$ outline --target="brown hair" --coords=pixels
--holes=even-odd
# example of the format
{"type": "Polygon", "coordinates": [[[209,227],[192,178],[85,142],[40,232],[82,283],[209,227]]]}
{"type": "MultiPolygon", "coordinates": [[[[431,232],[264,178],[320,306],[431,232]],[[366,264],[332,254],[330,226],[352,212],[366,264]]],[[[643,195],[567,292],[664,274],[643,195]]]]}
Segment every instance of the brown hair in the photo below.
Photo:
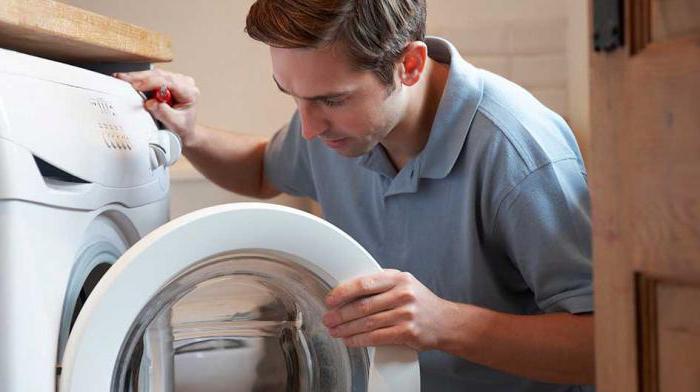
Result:
{"type": "Polygon", "coordinates": [[[245,30],[250,37],[274,47],[289,48],[318,48],[338,43],[342,44],[354,65],[359,69],[373,71],[382,83],[393,87],[394,63],[400,58],[406,45],[413,41],[423,41],[425,36],[426,10],[425,0],[257,0],[251,7],[247,17],[245,30]]]}

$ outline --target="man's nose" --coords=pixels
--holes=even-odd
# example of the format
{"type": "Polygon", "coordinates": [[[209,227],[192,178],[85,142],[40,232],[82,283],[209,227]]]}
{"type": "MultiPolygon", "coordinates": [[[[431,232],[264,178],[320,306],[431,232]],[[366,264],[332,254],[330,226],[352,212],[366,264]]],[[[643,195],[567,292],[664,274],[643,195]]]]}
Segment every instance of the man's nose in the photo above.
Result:
{"type": "Polygon", "coordinates": [[[301,119],[302,131],[302,135],[305,139],[310,140],[322,134],[327,130],[328,126],[327,122],[318,108],[314,107],[314,103],[300,102],[298,106],[299,112],[301,119]]]}

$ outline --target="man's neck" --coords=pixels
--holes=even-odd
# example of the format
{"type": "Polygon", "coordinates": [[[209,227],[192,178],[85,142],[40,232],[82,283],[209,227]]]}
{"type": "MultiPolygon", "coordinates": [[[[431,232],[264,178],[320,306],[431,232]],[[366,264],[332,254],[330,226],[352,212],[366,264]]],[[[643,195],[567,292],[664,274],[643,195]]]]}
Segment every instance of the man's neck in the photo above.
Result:
{"type": "Polygon", "coordinates": [[[405,116],[381,143],[398,172],[411,160],[421,152],[427,143],[443,91],[445,87],[450,66],[429,59],[424,70],[425,76],[411,90],[405,116]]]}

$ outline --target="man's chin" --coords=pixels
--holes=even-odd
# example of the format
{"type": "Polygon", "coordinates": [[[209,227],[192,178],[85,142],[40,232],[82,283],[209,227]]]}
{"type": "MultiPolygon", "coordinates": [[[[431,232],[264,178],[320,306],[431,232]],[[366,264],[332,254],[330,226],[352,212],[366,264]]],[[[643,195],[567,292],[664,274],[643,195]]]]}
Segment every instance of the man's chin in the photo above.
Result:
{"type": "Polygon", "coordinates": [[[334,151],[340,155],[349,158],[353,158],[361,156],[367,153],[370,149],[367,149],[362,146],[352,145],[351,140],[352,139],[347,138],[334,141],[325,141],[326,146],[334,151]]]}
{"type": "Polygon", "coordinates": [[[371,150],[369,149],[357,148],[353,148],[350,146],[345,146],[345,148],[341,148],[333,149],[338,154],[347,158],[356,158],[366,154],[371,150]]]}

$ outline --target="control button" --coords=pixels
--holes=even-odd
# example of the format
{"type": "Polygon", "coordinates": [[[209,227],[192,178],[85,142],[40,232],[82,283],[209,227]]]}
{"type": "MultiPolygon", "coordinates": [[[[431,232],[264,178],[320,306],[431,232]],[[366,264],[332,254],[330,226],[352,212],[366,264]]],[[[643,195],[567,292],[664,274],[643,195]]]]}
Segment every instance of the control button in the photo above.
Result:
{"type": "Polygon", "coordinates": [[[114,149],[115,147],[113,141],[110,134],[105,134],[107,145],[110,149],[114,149]]]}

